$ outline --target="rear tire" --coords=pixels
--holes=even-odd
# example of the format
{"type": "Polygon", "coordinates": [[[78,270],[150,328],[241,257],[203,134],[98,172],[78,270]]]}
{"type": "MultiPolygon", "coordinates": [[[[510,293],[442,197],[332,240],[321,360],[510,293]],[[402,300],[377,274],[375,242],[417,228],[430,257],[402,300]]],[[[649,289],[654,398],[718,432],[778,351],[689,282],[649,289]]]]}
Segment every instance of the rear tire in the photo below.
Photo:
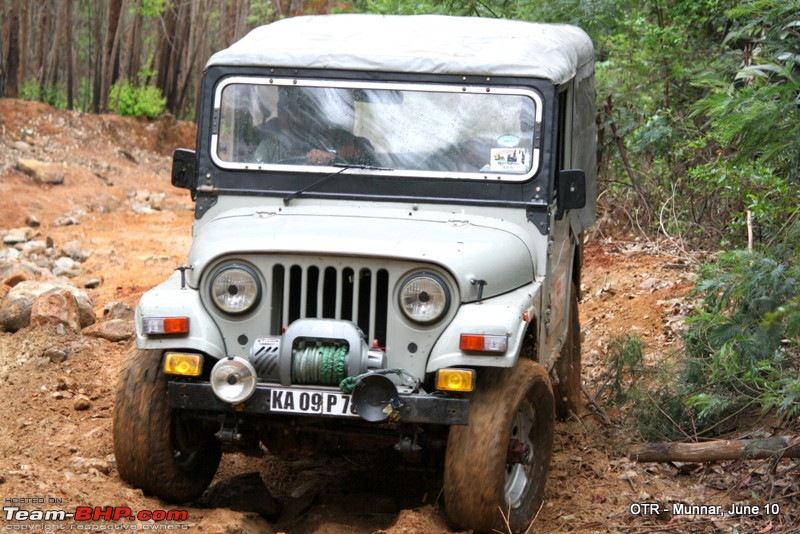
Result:
{"type": "Polygon", "coordinates": [[[200,496],[210,483],[217,469],[221,455],[219,444],[211,433],[186,420],[167,405],[167,376],[161,370],[163,351],[147,350],[133,350],[128,356],[123,366],[118,386],[113,414],[113,442],[116,461],[120,477],[131,484],[166,501],[178,503],[191,501],[200,496]]]}
{"type": "Polygon", "coordinates": [[[582,388],[581,375],[581,336],[578,301],[577,288],[573,282],[571,289],[569,325],[566,338],[555,366],[555,372],[557,379],[554,387],[556,417],[563,421],[568,419],[571,413],[576,415],[580,414],[582,388]]]}
{"type": "Polygon", "coordinates": [[[451,426],[447,446],[444,479],[445,504],[448,517],[452,524],[459,529],[471,529],[477,532],[507,531],[517,532],[525,530],[535,517],[542,503],[545,483],[552,453],[554,426],[554,399],[549,376],[542,366],[530,360],[520,360],[514,369],[487,369],[480,375],[478,388],[470,402],[469,426],[451,426]]]}

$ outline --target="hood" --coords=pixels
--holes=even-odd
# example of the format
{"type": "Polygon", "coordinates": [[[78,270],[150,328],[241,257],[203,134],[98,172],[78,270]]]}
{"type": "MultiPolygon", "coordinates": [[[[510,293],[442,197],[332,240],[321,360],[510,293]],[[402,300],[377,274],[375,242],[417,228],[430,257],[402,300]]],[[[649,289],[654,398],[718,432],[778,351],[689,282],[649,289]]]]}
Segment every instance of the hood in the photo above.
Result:
{"type": "Polygon", "coordinates": [[[446,270],[456,279],[462,296],[475,294],[473,278],[487,281],[483,294],[486,298],[515,289],[533,280],[533,255],[521,237],[522,229],[512,223],[488,217],[439,214],[433,214],[423,219],[407,210],[391,215],[352,208],[344,215],[292,209],[261,211],[250,209],[238,209],[223,213],[197,229],[189,257],[193,270],[187,272],[187,282],[195,288],[206,267],[220,257],[256,254],[292,254],[382,258],[437,265],[446,270]]]}

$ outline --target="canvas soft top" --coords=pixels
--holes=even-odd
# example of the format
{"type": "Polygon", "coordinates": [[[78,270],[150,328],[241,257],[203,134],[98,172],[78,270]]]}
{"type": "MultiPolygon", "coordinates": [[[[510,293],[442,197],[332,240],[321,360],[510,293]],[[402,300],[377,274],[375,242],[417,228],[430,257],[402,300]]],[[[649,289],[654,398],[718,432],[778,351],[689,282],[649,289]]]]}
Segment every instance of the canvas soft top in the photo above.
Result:
{"type": "Polygon", "coordinates": [[[213,55],[207,65],[290,67],[412,73],[502,76],[543,78],[557,84],[564,83],[574,77],[579,68],[593,60],[593,44],[584,30],[569,25],[537,23],[511,20],[431,15],[404,16],[399,15],[338,14],[334,15],[292,17],[256,28],[230,47],[213,55]]]}

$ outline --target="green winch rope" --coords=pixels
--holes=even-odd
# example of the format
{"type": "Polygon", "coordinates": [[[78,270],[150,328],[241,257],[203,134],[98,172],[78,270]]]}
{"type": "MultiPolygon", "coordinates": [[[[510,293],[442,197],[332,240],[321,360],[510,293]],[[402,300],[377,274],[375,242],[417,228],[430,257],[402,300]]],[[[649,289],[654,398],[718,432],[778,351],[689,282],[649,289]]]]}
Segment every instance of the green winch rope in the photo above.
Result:
{"type": "Polygon", "coordinates": [[[348,349],[346,345],[338,344],[329,345],[323,344],[311,344],[292,350],[292,381],[301,384],[338,385],[347,375],[347,363],[348,349]]]}

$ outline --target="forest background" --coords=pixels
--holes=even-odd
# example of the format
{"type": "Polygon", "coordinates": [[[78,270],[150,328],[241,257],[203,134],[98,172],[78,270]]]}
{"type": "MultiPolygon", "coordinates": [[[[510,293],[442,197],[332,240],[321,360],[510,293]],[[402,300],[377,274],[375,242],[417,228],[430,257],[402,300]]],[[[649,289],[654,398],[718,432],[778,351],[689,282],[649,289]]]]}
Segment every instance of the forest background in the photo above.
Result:
{"type": "Polygon", "coordinates": [[[615,401],[630,403],[636,430],[646,439],[701,439],[735,432],[769,414],[779,427],[797,429],[800,399],[800,203],[800,0],[49,0],[0,0],[0,96],[42,101],[56,107],[94,113],[109,112],[151,118],[167,113],[182,119],[194,120],[199,81],[207,58],[259,25],[290,16],[347,12],[394,14],[432,13],[571,23],[584,28],[594,41],[596,51],[599,194],[600,219],[594,236],[635,239],[697,264],[696,305],[684,335],[685,354],[663,366],[643,366],[641,341],[634,333],[615,340],[610,348],[616,376],[615,401]]]}

